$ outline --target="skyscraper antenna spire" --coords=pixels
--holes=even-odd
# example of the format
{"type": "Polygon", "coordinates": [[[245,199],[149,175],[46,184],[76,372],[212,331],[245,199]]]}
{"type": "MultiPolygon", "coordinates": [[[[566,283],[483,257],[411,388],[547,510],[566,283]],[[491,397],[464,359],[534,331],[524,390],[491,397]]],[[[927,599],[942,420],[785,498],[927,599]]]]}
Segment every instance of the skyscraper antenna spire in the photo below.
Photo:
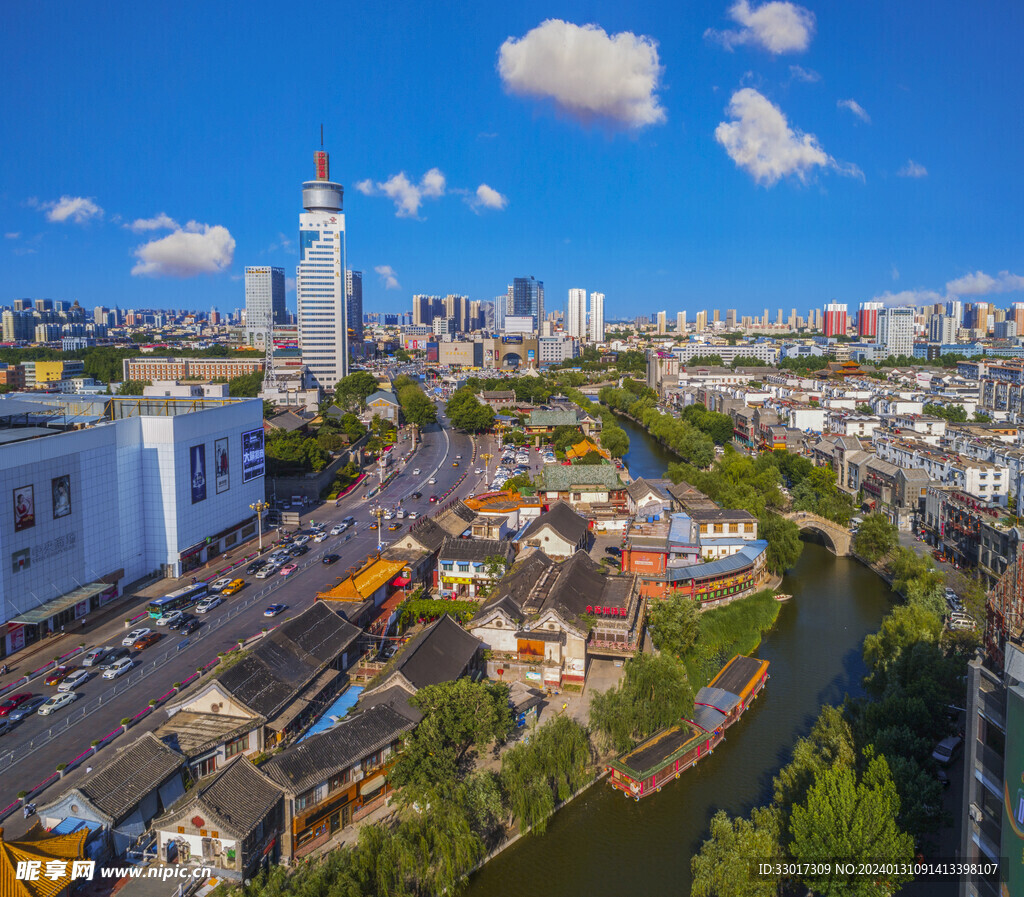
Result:
{"type": "Polygon", "coordinates": [[[321,122],[321,147],[322,149],[324,144],[323,133],[323,125],[321,122]]]}

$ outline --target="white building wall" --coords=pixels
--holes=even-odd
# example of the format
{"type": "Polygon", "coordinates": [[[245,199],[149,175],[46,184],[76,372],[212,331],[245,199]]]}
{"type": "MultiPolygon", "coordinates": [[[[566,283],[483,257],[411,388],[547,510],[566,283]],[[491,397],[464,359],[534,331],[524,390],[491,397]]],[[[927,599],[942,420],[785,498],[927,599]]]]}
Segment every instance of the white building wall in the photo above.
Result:
{"type": "Polygon", "coordinates": [[[605,294],[601,292],[591,292],[590,299],[590,341],[596,343],[603,343],[605,340],[604,306],[605,294]]]}

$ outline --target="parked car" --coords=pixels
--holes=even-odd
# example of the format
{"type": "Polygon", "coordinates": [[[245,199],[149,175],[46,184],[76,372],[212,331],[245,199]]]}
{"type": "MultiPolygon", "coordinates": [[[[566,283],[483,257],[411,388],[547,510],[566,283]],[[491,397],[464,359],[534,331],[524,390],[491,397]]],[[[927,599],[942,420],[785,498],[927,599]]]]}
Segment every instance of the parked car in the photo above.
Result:
{"type": "Polygon", "coordinates": [[[101,646],[89,650],[85,655],[82,662],[83,667],[89,667],[101,665],[111,649],[110,648],[101,646]]]}
{"type": "Polygon", "coordinates": [[[131,647],[136,651],[142,651],[155,644],[160,640],[162,636],[159,633],[153,632],[138,639],[131,647]]]}
{"type": "Polygon", "coordinates": [[[126,673],[135,666],[135,662],[130,658],[122,658],[104,670],[103,679],[115,679],[126,673]]]}
{"type": "Polygon", "coordinates": [[[240,579],[234,579],[223,589],[221,594],[225,596],[234,595],[247,585],[244,580],[240,579]]]}
{"type": "Polygon", "coordinates": [[[197,618],[193,617],[182,626],[180,631],[182,635],[186,636],[197,630],[202,625],[202,621],[198,620],[197,618]]]}
{"type": "Polygon", "coordinates": [[[210,584],[208,589],[210,593],[218,593],[228,586],[232,581],[231,577],[222,577],[210,584]]]}
{"type": "Polygon", "coordinates": [[[265,609],[264,614],[265,617],[274,617],[284,611],[288,607],[284,604],[276,603],[270,605],[265,609]]]}
{"type": "Polygon", "coordinates": [[[4,700],[0,705],[0,718],[6,717],[12,712],[34,696],[30,693],[18,693],[4,700]]]}
{"type": "Polygon", "coordinates": [[[181,630],[188,622],[195,620],[195,615],[188,613],[183,613],[179,619],[169,625],[169,628],[173,630],[181,630]]]}
{"type": "Polygon", "coordinates": [[[8,713],[7,718],[11,723],[20,722],[28,716],[37,712],[39,708],[48,698],[44,695],[31,695],[28,699],[13,710],[8,713]]]}
{"type": "Polygon", "coordinates": [[[332,554],[334,553],[325,555],[322,559],[322,563],[325,565],[330,565],[336,562],[341,557],[337,554],[332,554]]]}
{"type": "Polygon", "coordinates": [[[950,736],[941,740],[936,746],[932,753],[932,759],[942,766],[948,766],[959,754],[963,746],[963,740],[958,736],[950,736]]]}
{"type": "Polygon", "coordinates": [[[287,564],[279,570],[279,575],[287,577],[291,575],[297,571],[298,567],[296,564],[287,564]]]}
{"type": "Polygon", "coordinates": [[[61,665],[52,670],[44,679],[44,685],[53,686],[57,685],[74,670],[78,667],[61,665]]]}
{"type": "Polygon", "coordinates": [[[78,669],[69,674],[58,686],[58,692],[63,692],[72,691],[79,686],[83,684],[91,678],[90,670],[78,669]]]}
{"type": "Polygon", "coordinates": [[[56,694],[46,699],[44,703],[39,706],[38,714],[44,716],[49,715],[73,703],[80,696],[78,692],[71,691],[56,694]]]}
{"type": "Polygon", "coordinates": [[[223,599],[216,595],[214,596],[210,596],[204,599],[197,605],[195,610],[196,614],[206,614],[218,606],[223,603],[223,599]]]}
{"type": "Polygon", "coordinates": [[[122,646],[129,647],[133,645],[137,640],[151,633],[153,630],[148,627],[140,627],[129,632],[122,640],[122,646]]]}
{"type": "Polygon", "coordinates": [[[178,621],[184,616],[183,612],[179,610],[171,611],[156,620],[156,625],[161,627],[164,626],[169,626],[178,621]]]}

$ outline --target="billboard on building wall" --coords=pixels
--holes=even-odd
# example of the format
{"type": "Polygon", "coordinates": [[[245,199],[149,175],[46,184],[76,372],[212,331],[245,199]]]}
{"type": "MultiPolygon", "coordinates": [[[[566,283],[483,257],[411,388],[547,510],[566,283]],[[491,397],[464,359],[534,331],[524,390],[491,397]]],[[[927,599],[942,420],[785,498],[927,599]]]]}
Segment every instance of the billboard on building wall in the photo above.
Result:
{"type": "Polygon", "coordinates": [[[265,470],[265,457],[264,432],[262,428],[251,430],[242,433],[242,482],[246,483],[258,477],[264,476],[265,470]]]}
{"type": "Polygon", "coordinates": [[[229,489],[230,482],[229,475],[229,463],[228,440],[226,437],[215,441],[214,445],[216,488],[217,495],[229,489]]]}
{"type": "Polygon", "coordinates": [[[1000,854],[1006,865],[1000,892],[1005,895],[1014,895],[1024,893],[1024,688],[1018,685],[1009,688],[1007,694],[1005,752],[1003,786],[1004,791],[1000,854]]]}
{"type": "Polygon", "coordinates": [[[14,531],[21,531],[35,526],[34,497],[34,490],[31,484],[13,489],[14,523],[14,531]]]}
{"type": "Polygon", "coordinates": [[[71,515],[71,499],[70,478],[69,474],[51,479],[51,485],[52,497],[53,519],[59,519],[71,515]]]}
{"type": "Polygon", "coordinates": [[[190,447],[190,468],[191,500],[193,504],[203,501],[207,498],[205,450],[204,443],[190,447]]]}

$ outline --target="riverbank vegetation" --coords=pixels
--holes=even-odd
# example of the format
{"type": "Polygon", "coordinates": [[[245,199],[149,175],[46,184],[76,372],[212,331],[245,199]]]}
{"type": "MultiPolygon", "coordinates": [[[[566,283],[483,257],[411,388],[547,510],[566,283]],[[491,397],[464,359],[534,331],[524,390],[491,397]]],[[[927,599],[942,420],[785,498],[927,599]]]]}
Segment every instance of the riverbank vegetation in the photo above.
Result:
{"type": "Polygon", "coordinates": [[[292,871],[275,865],[244,888],[246,897],[283,897],[290,894],[311,897],[418,897],[458,893],[477,864],[516,829],[542,831],[547,819],[557,806],[594,778],[586,729],[564,715],[536,729],[529,738],[504,753],[498,771],[473,762],[504,743],[514,729],[506,684],[463,680],[426,687],[409,699],[425,716],[415,730],[406,737],[403,752],[388,778],[403,789],[395,794],[400,809],[394,822],[363,826],[356,846],[334,849],[321,858],[305,861],[292,871]]]}
{"type": "MultiPolygon", "coordinates": [[[[891,609],[877,632],[866,637],[863,647],[865,696],[847,700],[842,707],[824,707],[810,734],[796,743],[791,760],[775,778],[772,803],[738,820],[720,812],[712,821],[709,837],[692,861],[694,897],[777,894],[781,879],[728,878],[728,870],[739,862],[722,863],[724,855],[749,859],[772,857],[785,861],[812,861],[823,856],[852,861],[883,858],[893,862],[912,860],[916,846],[926,843],[944,823],[941,790],[930,754],[936,742],[952,732],[955,725],[947,709],[962,700],[962,678],[973,649],[973,634],[945,632],[934,595],[937,580],[929,560],[902,548],[890,564],[890,573],[906,602],[891,609]]],[[[829,879],[806,876],[801,884],[821,895],[888,895],[909,879],[894,877],[871,881],[841,877],[829,879]]]]}

